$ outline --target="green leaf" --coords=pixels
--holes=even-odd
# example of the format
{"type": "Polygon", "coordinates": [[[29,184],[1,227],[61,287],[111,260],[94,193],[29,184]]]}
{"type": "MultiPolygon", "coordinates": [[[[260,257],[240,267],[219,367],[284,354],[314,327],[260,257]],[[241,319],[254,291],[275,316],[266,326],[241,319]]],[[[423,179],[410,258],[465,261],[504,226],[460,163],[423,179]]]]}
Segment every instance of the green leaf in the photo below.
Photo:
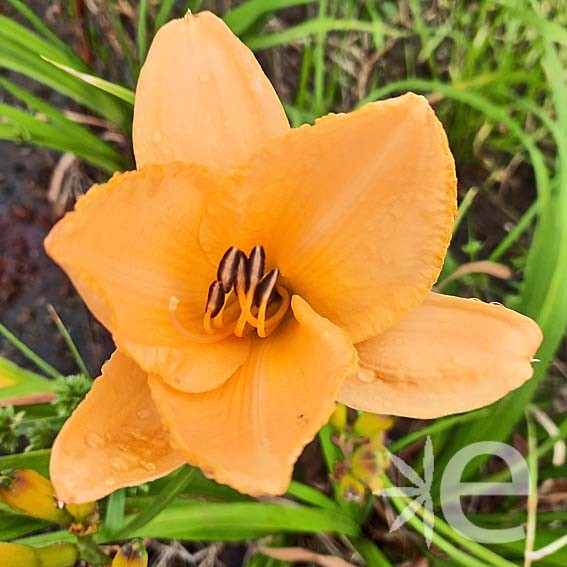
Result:
{"type": "Polygon", "coordinates": [[[50,399],[53,395],[54,386],[53,382],[35,373],[21,368],[7,359],[0,356],[0,402],[4,402],[21,398],[26,398],[38,395],[47,395],[46,400],[50,399]]]}
{"type": "Polygon", "coordinates": [[[20,87],[7,80],[0,77],[0,85],[34,111],[39,112],[43,119],[36,118],[18,109],[4,105],[4,112],[0,112],[0,116],[12,121],[12,125],[19,129],[10,139],[17,141],[31,141],[28,137],[35,134],[40,144],[55,149],[68,148],[64,150],[73,153],[87,161],[105,169],[110,173],[127,167],[127,163],[119,152],[84,127],[72,121],[61,112],[49,104],[20,87]],[[43,128],[43,124],[54,126],[56,130],[43,128]],[[48,138],[51,131],[53,138],[48,138]],[[37,131],[33,130],[35,124],[37,131]],[[32,130],[29,130],[31,124],[32,130]]]}
{"type": "Polygon", "coordinates": [[[147,52],[147,18],[148,4],[147,0],[140,0],[138,7],[138,16],[136,28],[136,35],[138,54],[138,59],[140,66],[144,62],[147,52]]]}
{"type": "Polygon", "coordinates": [[[12,512],[12,511],[3,509],[3,506],[0,510],[0,541],[5,541],[16,538],[21,537],[39,530],[51,525],[47,522],[12,512]]]}
{"type": "Polygon", "coordinates": [[[2,456],[0,456],[0,471],[5,470],[23,468],[32,469],[41,474],[47,477],[49,470],[49,460],[51,451],[47,449],[41,450],[18,454],[2,456]]]}
{"type": "Polygon", "coordinates": [[[321,532],[338,533],[350,536],[358,536],[359,526],[352,520],[339,512],[298,506],[282,506],[271,504],[247,503],[207,503],[195,501],[187,501],[170,507],[162,512],[148,524],[132,533],[132,536],[174,539],[184,539],[238,541],[262,537],[266,535],[283,532],[296,533],[317,533],[321,532]]]}
{"type": "Polygon", "coordinates": [[[223,19],[235,34],[241,36],[247,32],[260,18],[276,10],[307,4],[313,3],[315,0],[248,0],[229,10],[224,14],[223,19]]]}
{"type": "Polygon", "coordinates": [[[171,503],[186,487],[189,484],[196,473],[196,469],[192,468],[188,466],[184,466],[175,473],[159,494],[155,496],[150,504],[144,507],[142,511],[122,529],[118,533],[114,534],[117,539],[122,539],[141,529],[146,525],[171,503]]]}
{"type": "Polygon", "coordinates": [[[126,494],[124,489],[120,489],[111,494],[108,499],[104,523],[104,528],[107,533],[116,535],[116,533],[123,528],[125,511],[126,494]]]}
{"type": "Polygon", "coordinates": [[[16,108],[0,103],[0,120],[6,121],[13,126],[10,137],[3,138],[18,143],[31,143],[58,151],[72,153],[109,173],[125,169],[124,158],[117,153],[117,158],[92,152],[78,139],[70,138],[63,129],[44,121],[16,108]]]}
{"type": "Polygon", "coordinates": [[[63,41],[45,24],[41,18],[36,15],[33,11],[20,0],[7,0],[11,5],[53,46],[58,49],[60,53],[67,57],[71,61],[73,61],[75,66],[86,69],[87,68],[83,60],[63,41]]]}
{"type": "MultiPolygon", "coordinates": [[[[330,18],[319,18],[321,19],[307,21],[288,28],[280,32],[268,33],[270,34],[263,33],[244,38],[249,48],[255,51],[259,51],[275,47],[293,42],[307,39],[313,35],[324,34],[335,31],[351,31],[366,32],[372,34],[379,32],[384,32],[384,27],[383,23],[377,20],[373,22],[362,21],[355,19],[346,19],[342,20],[330,18]]],[[[400,34],[389,29],[390,34],[396,36],[400,34]]]]}
{"type": "Polygon", "coordinates": [[[116,125],[125,132],[129,132],[131,128],[132,116],[132,110],[130,106],[112,96],[57,68],[41,58],[46,57],[72,67],[76,62],[29,30],[5,17],[0,16],[0,67],[21,73],[56,90],[78,102],[116,125]]]}
{"type": "Polygon", "coordinates": [[[68,74],[79,79],[89,85],[91,85],[118,98],[133,106],[135,97],[134,92],[127,88],[105,80],[94,75],[82,72],[44,56],[42,56],[42,59],[59,69],[63,70],[68,74]]]}
{"type": "Polygon", "coordinates": [[[53,378],[61,378],[64,376],[36,354],[26,345],[7,329],[4,325],[0,323],[0,334],[24,356],[46,374],[53,378]]]}

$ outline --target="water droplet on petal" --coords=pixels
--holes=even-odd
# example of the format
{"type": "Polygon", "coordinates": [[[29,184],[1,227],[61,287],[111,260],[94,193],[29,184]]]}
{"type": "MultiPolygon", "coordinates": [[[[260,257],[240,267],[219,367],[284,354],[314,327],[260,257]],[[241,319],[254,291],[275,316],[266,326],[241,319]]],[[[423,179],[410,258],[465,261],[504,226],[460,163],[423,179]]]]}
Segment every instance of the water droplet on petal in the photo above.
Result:
{"type": "Polygon", "coordinates": [[[135,429],[129,432],[130,436],[134,439],[138,441],[148,441],[149,438],[147,434],[142,431],[142,430],[135,429]]]}
{"type": "Polygon", "coordinates": [[[104,480],[104,484],[106,487],[110,487],[114,485],[114,480],[111,478],[107,478],[104,480]]]}
{"type": "Polygon", "coordinates": [[[100,435],[92,431],[87,434],[86,438],[86,442],[89,447],[93,449],[96,449],[100,447],[104,444],[104,440],[103,439],[100,435]]]}
{"type": "Polygon", "coordinates": [[[364,368],[360,368],[357,374],[358,379],[366,383],[374,383],[377,379],[376,375],[372,370],[364,368]]]}
{"type": "Polygon", "coordinates": [[[150,411],[146,409],[141,409],[137,411],[136,414],[139,419],[147,419],[150,415],[150,411]]]}
{"type": "Polygon", "coordinates": [[[128,468],[126,463],[122,458],[114,456],[110,460],[111,467],[115,470],[119,471],[123,471],[127,469],[128,468]]]}
{"type": "Polygon", "coordinates": [[[153,134],[152,136],[152,140],[154,143],[158,143],[161,141],[162,137],[161,132],[156,130],[153,134]]]}
{"type": "Polygon", "coordinates": [[[156,466],[154,463],[147,461],[140,460],[139,462],[140,466],[144,468],[146,470],[151,472],[155,471],[157,467],[156,466]]]}

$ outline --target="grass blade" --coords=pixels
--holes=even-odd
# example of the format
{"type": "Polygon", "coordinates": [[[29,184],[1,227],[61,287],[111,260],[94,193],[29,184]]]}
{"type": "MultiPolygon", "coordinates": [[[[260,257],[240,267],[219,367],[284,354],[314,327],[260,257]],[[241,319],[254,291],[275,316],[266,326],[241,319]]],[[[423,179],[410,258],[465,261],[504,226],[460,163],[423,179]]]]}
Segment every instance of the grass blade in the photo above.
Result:
{"type": "Polygon", "coordinates": [[[82,374],[91,379],[91,377],[85,363],[78,350],[69,332],[63,323],[61,319],[52,305],[48,305],[47,308],[59,331],[66,343],[74,359],[82,374]]]}
{"type": "Polygon", "coordinates": [[[54,396],[53,392],[54,388],[53,382],[37,374],[19,367],[15,364],[4,357],[0,356],[0,406],[41,402],[44,403],[51,401],[54,396]]]}
{"type": "Polygon", "coordinates": [[[13,334],[2,324],[0,322],[0,334],[26,357],[31,362],[37,366],[42,372],[51,377],[56,379],[63,378],[63,375],[36,354],[13,334]]]}
{"type": "Polygon", "coordinates": [[[223,18],[225,22],[235,34],[241,36],[248,32],[260,18],[276,10],[312,3],[316,0],[250,0],[240,4],[229,10],[224,14],[223,18]]]}
{"type": "Polygon", "coordinates": [[[135,96],[134,92],[127,88],[105,80],[90,74],[78,71],[61,63],[52,60],[42,55],[42,59],[54,66],[64,71],[70,75],[79,79],[84,82],[112,95],[123,101],[127,102],[129,105],[133,105],[135,96]]]}

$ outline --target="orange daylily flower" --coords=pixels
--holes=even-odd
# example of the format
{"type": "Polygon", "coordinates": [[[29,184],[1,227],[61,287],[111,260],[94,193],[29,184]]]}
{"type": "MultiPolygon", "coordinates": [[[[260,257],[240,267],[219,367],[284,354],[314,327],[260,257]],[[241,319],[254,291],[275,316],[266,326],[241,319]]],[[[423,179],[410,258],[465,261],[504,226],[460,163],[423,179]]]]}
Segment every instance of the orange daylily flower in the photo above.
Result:
{"type": "Polygon", "coordinates": [[[503,307],[430,293],[443,264],[456,213],[455,165],[442,127],[425,99],[413,94],[371,104],[347,115],[329,115],[313,125],[290,130],[281,103],[251,52],[212,13],[205,12],[168,23],[156,35],[137,87],[134,123],[134,146],[138,171],[115,175],[109,182],[92,188],[46,238],[47,252],[63,267],[96,317],[111,331],[118,348],[85,400],[64,426],[52,449],[51,476],[59,499],[68,503],[95,500],[118,488],[161,477],[186,462],[201,468],[204,474],[250,494],[279,494],[286,491],[297,456],[331,415],[337,400],[366,411],[427,418],[474,409],[494,401],[532,376],[531,360],[542,338],[535,322],[503,307]]]}

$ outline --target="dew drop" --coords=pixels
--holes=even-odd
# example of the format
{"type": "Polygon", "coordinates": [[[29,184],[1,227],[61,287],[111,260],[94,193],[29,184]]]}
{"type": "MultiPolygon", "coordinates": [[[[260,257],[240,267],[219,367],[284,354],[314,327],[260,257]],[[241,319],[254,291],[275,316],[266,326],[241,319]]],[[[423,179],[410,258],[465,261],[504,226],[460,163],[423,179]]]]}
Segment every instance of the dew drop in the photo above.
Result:
{"type": "Polygon", "coordinates": [[[100,447],[104,444],[104,440],[103,439],[100,435],[92,431],[87,434],[86,438],[86,442],[89,447],[93,449],[96,449],[100,447]]]}
{"type": "Polygon", "coordinates": [[[141,467],[148,471],[155,471],[157,467],[156,466],[155,464],[148,461],[146,461],[140,460],[139,463],[141,467]]]}
{"type": "Polygon", "coordinates": [[[117,471],[123,471],[127,469],[127,465],[125,461],[119,457],[112,457],[110,460],[110,464],[113,469],[117,471]]]}
{"type": "Polygon", "coordinates": [[[114,480],[111,478],[107,478],[104,480],[104,484],[106,487],[110,487],[114,485],[114,480]]]}
{"type": "Polygon", "coordinates": [[[359,380],[360,380],[365,383],[374,383],[377,379],[376,375],[372,370],[364,368],[361,368],[358,372],[357,376],[359,380]]]}
{"type": "Polygon", "coordinates": [[[150,415],[150,411],[146,409],[139,409],[136,413],[137,417],[140,419],[147,419],[150,415]]]}
{"type": "Polygon", "coordinates": [[[134,439],[140,441],[146,441],[149,439],[148,435],[143,432],[142,430],[135,429],[131,431],[130,432],[130,436],[134,439]]]}
{"type": "Polygon", "coordinates": [[[204,73],[200,74],[199,78],[201,82],[206,83],[210,80],[210,74],[208,73],[204,73]]]}
{"type": "Polygon", "coordinates": [[[154,143],[158,143],[161,141],[162,137],[161,132],[156,130],[153,134],[152,136],[152,140],[154,143]]]}

